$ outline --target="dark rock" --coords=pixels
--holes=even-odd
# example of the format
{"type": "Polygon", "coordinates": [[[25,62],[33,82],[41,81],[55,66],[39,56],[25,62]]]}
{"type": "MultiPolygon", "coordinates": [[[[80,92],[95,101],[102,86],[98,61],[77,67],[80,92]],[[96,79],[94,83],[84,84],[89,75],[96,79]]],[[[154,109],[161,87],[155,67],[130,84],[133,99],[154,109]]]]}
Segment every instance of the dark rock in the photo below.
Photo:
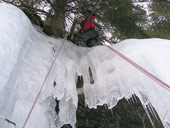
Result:
{"type": "MultiPolygon", "coordinates": [[[[98,108],[96,109],[89,109],[85,104],[84,97],[83,93],[82,95],[79,95],[79,100],[77,112],[77,122],[76,127],[79,128],[152,128],[152,124],[151,124],[149,119],[146,114],[146,113],[141,104],[139,100],[138,98],[137,101],[139,102],[130,104],[124,99],[120,100],[117,105],[113,108],[112,109],[108,109],[106,105],[96,107],[98,108]],[[143,120],[141,118],[142,116],[143,120]]],[[[153,118],[157,124],[155,123],[158,127],[159,124],[160,123],[153,118]]],[[[161,127],[158,128],[162,128],[162,125],[161,127]]]]}

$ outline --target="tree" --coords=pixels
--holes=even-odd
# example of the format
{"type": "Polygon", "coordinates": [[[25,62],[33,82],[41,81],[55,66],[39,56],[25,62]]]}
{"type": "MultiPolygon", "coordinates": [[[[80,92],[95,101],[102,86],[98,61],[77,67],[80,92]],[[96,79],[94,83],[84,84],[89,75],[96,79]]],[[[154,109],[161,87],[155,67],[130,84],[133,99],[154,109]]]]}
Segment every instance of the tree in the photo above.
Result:
{"type": "Polygon", "coordinates": [[[96,7],[97,4],[99,0],[88,1],[88,2],[85,0],[81,3],[83,3],[83,7],[81,7],[81,13],[84,14],[84,11],[87,10],[91,10],[91,12],[94,8],[96,9],[95,13],[97,16],[96,25],[100,33],[100,37],[102,37],[102,40],[106,40],[106,37],[103,35],[108,31],[109,31],[114,34],[112,34],[112,38],[114,42],[118,39],[120,40],[130,38],[147,38],[148,36],[143,27],[146,22],[146,12],[139,6],[135,6],[132,1],[133,0],[102,0],[102,2],[96,7]]]}
{"type": "Polygon", "coordinates": [[[170,28],[169,30],[170,26],[170,1],[168,0],[153,0],[153,4],[152,2],[151,7],[152,12],[150,16],[151,16],[152,20],[152,23],[149,29],[149,33],[151,36],[152,37],[165,38],[170,39],[170,28]]]}
{"type": "MultiPolygon", "coordinates": [[[[71,6],[68,4],[72,1],[66,0],[26,0],[28,1],[22,0],[2,0],[5,2],[10,3],[16,6],[17,6],[23,10],[26,14],[35,15],[36,15],[36,18],[39,14],[39,16],[43,16],[49,21],[45,22],[45,27],[49,27],[52,32],[53,35],[61,37],[63,36],[64,27],[65,23],[65,17],[67,13],[66,12],[70,10],[71,6]]],[[[41,19],[37,19],[35,20],[39,20],[41,19]]]]}
{"type": "MultiPolygon", "coordinates": [[[[63,34],[67,27],[66,20],[72,24],[73,24],[71,31],[71,32],[74,31],[75,24],[75,20],[71,14],[73,14],[76,16],[80,14],[85,16],[85,11],[89,10],[93,12],[95,9],[95,13],[97,17],[95,21],[96,27],[99,32],[102,41],[103,40],[108,40],[105,35],[106,32],[109,31],[112,33],[112,39],[118,39],[120,40],[128,38],[143,38],[147,37],[147,35],[144,30],[143,27],[144,22],[145,24],[146,18],[145,11],[140,7],[133,4],[132,0],[26,0],[28,1],[20,0],[11,0],[13,1],[9,3],[11,3],[21,8],[21,9],[28,10],[33,14],[39,15],[45,17],[44,27],[49,29],[52,33],[53,35],[62,37],[63,34]]],[[[8,2],[10,1],[8,0],[2,0],[8,2]]]]}
{"type": "Polygon", "coordinates": [[[144,33],[143,26],[143,25],[146,21],[146,15],[144,10],[139,6],[135,6],[132,2],[131,0],[109,0],[111,1],[104,6],[110,7],[108,9],[104,11],[104,18],[105,20],[110,22],[111,26],[115,28],[114,29],[113,37],[116,36],[121,39],[130,38],[144,38],[148,36],[144,33]]]}

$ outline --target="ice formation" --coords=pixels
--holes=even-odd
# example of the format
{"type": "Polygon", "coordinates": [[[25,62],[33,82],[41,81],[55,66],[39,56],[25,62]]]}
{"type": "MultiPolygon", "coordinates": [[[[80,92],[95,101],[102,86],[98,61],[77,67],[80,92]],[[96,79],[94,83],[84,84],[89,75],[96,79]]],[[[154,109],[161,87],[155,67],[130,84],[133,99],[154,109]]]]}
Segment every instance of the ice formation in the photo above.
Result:
{"type": "MultiPolygon", "coordinates": [[[[170,128],[170,101],[170,92],[168,91],[140,72],[105,46],[99,46],[92,48],[79,47],[65,40],[49,37],[38,31],[34,28],[29,20],[20,9],[8,4],[0,3],[0,10],[0,68],[0,115],[5,117],[13,121],[18,124],[23,124],[35,98],[50,67],[60,47],[64,40],[64,44],[60,52],[44,87],[32,113],[25,127],[32,128],[53,128],[60,127],[64,124],[70,124],[75,128],[76,118],[76,111],[78,99],[78,95],[76,85],[77,76],[82,75],[84,80],[83,91],[85,95],[86,104],[91,108],[95,108],[99,105],[107,104],[109,108],[114,107],[120,99],[124,97],[128,99],[134,94],[138,96],[142,104],[146,111],[152,111],[151,104],[157,112],[165,127],[170,128]],[[56,104],[55,99],[59,100],[60,110],[58,115],[56,114],[55,109],[56,104]],[[94,84],[90,84],[89,71],[89,67],[91,68],[94,80],[94,84]],[[56,82],[56,86],[52,85],[55,80],[56,82]]],[[[170,83],[170,56],[170,41],[163,39],[130,39],[111,46],[160,79],[168,84],[170,83]]],[[[14,126],[0,119],[0,124],[1,128],[13,128],[14,126]]]]}

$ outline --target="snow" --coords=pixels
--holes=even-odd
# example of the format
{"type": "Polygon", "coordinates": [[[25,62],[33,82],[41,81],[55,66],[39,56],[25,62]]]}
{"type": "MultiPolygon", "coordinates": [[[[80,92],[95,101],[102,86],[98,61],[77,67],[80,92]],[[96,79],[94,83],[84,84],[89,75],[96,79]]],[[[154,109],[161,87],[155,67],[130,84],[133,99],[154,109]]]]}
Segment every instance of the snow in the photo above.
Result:
{"type": "MultiPolygon", "coordinates": [[[[48,71],[63,41],[64,43],[50,74],[26,125],[26,128],[55,128],[70,123],[74,128],[76,121],[76,113],[78,98],[78,93],[76,87],[77,76],[82,75],[84,80],[83,91],[85,95],[86,104],[91,108],[95,108],[99,105],[107,104],[109,108],[114,107],[120,99],[124,97],[128,100],[134,93],[138,96],[146,112],[151,111],[153,106],[166,128],[170,128],[170,104],[169,100],[170,96],[170,92],[168,91],[140,72],[105,46],[99,46],[92,48],[79,47],[65,40],[52,38],[40,32],[36,31],[28,19],[21,10],[9,4],[1,3],[0,8],[0,61],[0,115],[5,117],[13,121],[18,124],[23,124],[48,71]],[[58,115],[56,114],[55,109],[56,104],[55,99],[59,100],[60,110],[58,115]],[[90,84],[89,71],[89,67],[91,68],[94,80],[94,84],[90,84]],[[53,86],[54,79],[57,85],[53,86]]],[[[110,46],[123,54],[163,81],[168,84],[170,83],[170,67],[169,69],[170,61],[169,55],[170,51],[170,41],[163,39],[129,39],[110,46]]],[[[0,126],[3,128],[14,128],[14,126],[0,119],[0,126]]]]}

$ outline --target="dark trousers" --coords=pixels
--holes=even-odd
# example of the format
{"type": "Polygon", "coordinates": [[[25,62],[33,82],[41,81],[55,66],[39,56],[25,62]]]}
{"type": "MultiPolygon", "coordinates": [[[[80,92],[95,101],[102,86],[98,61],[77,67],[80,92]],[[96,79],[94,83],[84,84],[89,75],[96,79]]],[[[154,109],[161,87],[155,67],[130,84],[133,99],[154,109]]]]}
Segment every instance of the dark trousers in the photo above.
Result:
{"type": "Polygon", "coordinates": [[[92,47],[97,45],[98,43],[97,42],[98,36],[98,32],[93,29],[91,29],[87,31],[79,37],[84,40],[82,41],[85,42],[87,47],[92,47]]]}

